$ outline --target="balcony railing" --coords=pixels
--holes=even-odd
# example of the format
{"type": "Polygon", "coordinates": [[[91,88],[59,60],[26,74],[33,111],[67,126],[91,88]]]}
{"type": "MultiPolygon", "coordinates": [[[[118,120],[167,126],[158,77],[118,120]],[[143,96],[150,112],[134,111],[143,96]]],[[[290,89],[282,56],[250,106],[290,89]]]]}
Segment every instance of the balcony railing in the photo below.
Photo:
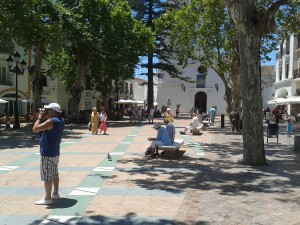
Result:
{"type": "Polygon", "coordinates": [[[295,79],[300,78],[300,68],[299,68],[293,71],[293,78],[295,79]]]}

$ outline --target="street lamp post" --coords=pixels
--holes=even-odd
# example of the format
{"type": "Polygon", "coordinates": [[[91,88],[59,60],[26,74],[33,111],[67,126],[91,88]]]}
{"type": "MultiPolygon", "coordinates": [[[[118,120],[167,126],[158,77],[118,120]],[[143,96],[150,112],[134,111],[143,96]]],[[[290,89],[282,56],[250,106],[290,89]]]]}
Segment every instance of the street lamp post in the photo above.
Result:
{"type": "Polygon", "coordinates": [[[14,122],[13,129],[20,129],[19,117],[18,100],[18,75],[23,75],[26,68],[27,63],[23,60],[24,61],[20,62],[20,55],[17,51],[14,55],[14,57],[13,59],[10,55],[7,59],[8,67],[10,72],[15,73],[16,77],[15,91],[16,100],[15,101],[15,118],[14,122]],[[13,64],[14,61],[15,62],[15,66],[16,67],[12,68],[13,64]],[[20,69],[19,66],[19,61],[20,63],[20,69]]]}

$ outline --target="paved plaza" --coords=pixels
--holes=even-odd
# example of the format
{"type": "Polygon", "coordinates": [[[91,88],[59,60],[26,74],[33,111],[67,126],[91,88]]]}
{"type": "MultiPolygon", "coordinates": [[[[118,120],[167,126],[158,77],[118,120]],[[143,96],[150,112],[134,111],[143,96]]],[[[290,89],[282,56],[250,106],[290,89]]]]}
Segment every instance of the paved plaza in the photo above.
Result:
{"type": "MultiPolygon", "coordinates": [[[[85,125],[67,126],[61,147],[60,168],[60,194],[62,198],[50,206],[38,206],[33,203],[44,196],[44,189],[39,177],[39,153],[38,138],[35,138],[29,127],[25,127],[18,131],[7,132],[2,129],[0,136],[0,225],[35,225],[39,224],[56,225],[68,224],[85,225],[135,225],[160,224],[165,225],[174,224],[183,225],[228,224],[293,225],[300,224],[300,156],[293,149],[294,137],[287,137],[284,124],[280,126],[279,143],[273,137],[265,144],[267,161],[267,166],[246,166],[242,164],[242,133],[231,132],[227,118],[224,129],[220,127],[220,118],[217,118],[215,126],[209,128],[200,135],[180,135],[180,131],[192,120],[188,117],[175,119],[176,139],[184,139],[181,151],[186,151],[184,155],[175,159],[169,159],[163,156],[153,159],[144,157],[144,152],[149,145],[148,136],[156,137],[156,132],[146,120],[139,124],[131,124],[127,121],[108,121],[108,135],[91,135],[85,125]],[[111,162],[107,157],[108,153],[112,156],[111,162]]],[[[300,128],[296,125],[294,133],[300,133],[300,128]]]]}

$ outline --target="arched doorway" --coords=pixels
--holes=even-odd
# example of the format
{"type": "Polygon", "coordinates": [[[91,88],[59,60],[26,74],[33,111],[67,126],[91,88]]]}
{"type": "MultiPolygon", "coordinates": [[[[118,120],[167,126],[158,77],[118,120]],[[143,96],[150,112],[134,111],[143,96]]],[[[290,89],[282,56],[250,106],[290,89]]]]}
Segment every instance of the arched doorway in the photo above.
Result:
{"type": "Polygon", "coordinates": [[[199,110],[202,109],[202,112],[206,112],[207,110],[207,94],[205,92],[201,91],[201,92],[196,93],[195,98],[195,106],[193,106],[199,109],[199,110]]]}

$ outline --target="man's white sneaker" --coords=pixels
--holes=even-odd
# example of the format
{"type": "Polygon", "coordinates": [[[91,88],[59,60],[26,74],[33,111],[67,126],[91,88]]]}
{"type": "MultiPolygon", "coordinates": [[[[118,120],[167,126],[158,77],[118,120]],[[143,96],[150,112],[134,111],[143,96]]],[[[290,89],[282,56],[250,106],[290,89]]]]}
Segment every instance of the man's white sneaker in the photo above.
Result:
{"type": "Polygon", "coordinates": [[[56,200],[60,199],[60,195],[58,194],[52,194],[52,199],[56,200]]]}
{"type": "Polygon", "coordinates": [[[52,199],[48,200],[42,199],[43,200],[36,201],[35,204],[38,205],[49,205],[53,204],[53,203],[52,199]]]}

